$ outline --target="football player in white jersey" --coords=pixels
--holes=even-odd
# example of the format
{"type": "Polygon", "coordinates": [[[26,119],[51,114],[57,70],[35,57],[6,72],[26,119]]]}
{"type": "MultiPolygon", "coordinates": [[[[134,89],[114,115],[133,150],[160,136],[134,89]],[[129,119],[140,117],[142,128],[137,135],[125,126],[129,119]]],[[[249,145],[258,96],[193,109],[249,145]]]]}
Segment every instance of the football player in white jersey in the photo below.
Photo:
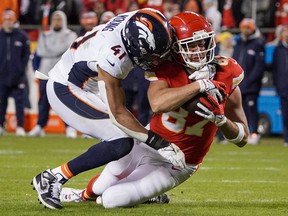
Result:
{"type": "Polygon", "coordinates": [[[238,85],[243,78],[243,69],[234,59],[221,56],[214,56],[215,42],[215,34],[204,17],[192,12],[182,12],[171,18],[170,22],[175,32],[175,41],[172,47],[172,53],[178,63],[167,60],[152,72],[146,74],[151,82],[148,91],[148,95],[152,110],[155,112],[150,123],[150,129],[154,131],[169,141],[174,143],[184,152],[186,164],[185,168],[176,167],[152,149],[143,143],[134,146],[130,153],[117,161],[110,162],[99,176],[95,176],[89,183],[85,190],[79,190],[64,188],[60,197],[62,201],[80,201],[98,197],[96,200],[98,204],[102,204],[105,208],[129,207],[142,203],[151,198],[161,194],[179,185],[196,172],[210,148],[218,128],[222,131],[227,140],[239,147],[243,147],[247,142],[249,131],[247,125],[247,120],[242,107],[241,94],[238,85]],[[198,101],[196,107],[186,108],[185,103],[203,91],[203,85],[208,96],[202,97],[198,101]],[[208,69],[207,65],[215,69],[213,71],[208,69]],[[215,85],[219,91],[215,91],[215,85]],[[220,91],[222,96],[218,95],[220,91]]]}
{"type": "Polygon", "coordinates": [[[39,200],[47,207],[53,209],[61,209],[62,205],[59,200],[60,188],[67,180],[84,171],[101,166],[111,161],[117,160],[130,152],[134,144],[133,138],[145,143],[156,150],[161,149],[160,154],[166,149],[169,153],[169,157],[176,166],[185,166],[184,155],[177,146],[168,142],[153,132],[144,128],[128,110],[125,106],[125,97],[121,82],[136,64],[144,70],[151,70],[160,65],[168,56],[172,42],[171,28],[165,17],[158,10],[142,9],[137,11],[121,14],[113,18],[106,24],[98,26],[75,41],[67,51],[62,55],[61,59],[49,73],[47,89],[48,100],[52,108],[66,123],[84,134],[99,138],[102,142],[91,147],[85,153],[58,167],[44,171],[34,177],[32,183],[38,194],[39,200]]]}

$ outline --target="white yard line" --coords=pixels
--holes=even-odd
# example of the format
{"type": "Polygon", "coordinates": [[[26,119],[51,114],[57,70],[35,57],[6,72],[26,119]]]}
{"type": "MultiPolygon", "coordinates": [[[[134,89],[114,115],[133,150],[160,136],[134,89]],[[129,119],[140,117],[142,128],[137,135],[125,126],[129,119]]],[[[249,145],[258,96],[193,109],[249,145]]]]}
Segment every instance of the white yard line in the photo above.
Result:
{"type": "Polygon", "coordinates": [[[0,155],[8,155],[19,154],[23,154],[24,152],[25,151],[15,150],[0,150],[0,155]]]}
{"type": "Polygon", "coordinates": [[[272,167],[255,168],[239,167],[212,167],[204,166],[199,168],[201,169],[199,170],[262,170],[277,171],[283,171],[283,169],[272,167]]]}
{"type": "Polygon", "coordinates": [[[194,182],[195,183],[238,183],[236,184],[241,183],[254,183],[271,184],[288,184],[288,181],[279,181],[263,180],[231,180],[227,179],[221,180],[194,180],[196,179],[192,180],[192,179],[190,180],[194,182]]]}

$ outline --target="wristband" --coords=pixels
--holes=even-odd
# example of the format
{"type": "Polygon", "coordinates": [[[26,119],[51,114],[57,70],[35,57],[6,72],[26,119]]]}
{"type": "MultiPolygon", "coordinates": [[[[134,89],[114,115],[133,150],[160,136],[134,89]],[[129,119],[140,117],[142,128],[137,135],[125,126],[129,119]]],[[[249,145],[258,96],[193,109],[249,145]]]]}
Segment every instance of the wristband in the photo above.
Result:
{"type": "Polygon", "coordinates": [[[146,141],[145,142],[146,144],[155,149],[158,150],[158,149],[166,147],[170,145],[170,143],[161,137],[157,134],[150,130],[148,130],[148,137],[146,141]]]}
{"type": "Polygon", "coordinates": [[[245,133],[244,131],[244,127],[242,123],[237,122],[233,122],[237,125],[239,132],[238,130],[238,134],[236,138],[232,139],[228,139],[224,136],[226,140],[227,140],[232,143],[238,143],[242,141],[244,137],[245,133]]]}

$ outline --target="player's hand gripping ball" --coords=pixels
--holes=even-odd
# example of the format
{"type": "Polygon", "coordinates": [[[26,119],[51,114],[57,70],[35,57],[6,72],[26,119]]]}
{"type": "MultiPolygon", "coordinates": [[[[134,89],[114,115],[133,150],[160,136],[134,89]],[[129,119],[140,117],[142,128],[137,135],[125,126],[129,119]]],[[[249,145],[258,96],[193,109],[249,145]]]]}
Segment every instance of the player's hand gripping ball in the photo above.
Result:
{"type": "Polygon", "coordinates": [[[200,93],[196,95],[196,96],[189,100],[181,106],[184,109],[190,113],[195,113],[195,111],[201,111],[199,107],[198,108],[197,103],[201,102],[200,101],[200,98],[203,97],[207,98],[208,96],[208,95],[204,93],[200,93]]]}

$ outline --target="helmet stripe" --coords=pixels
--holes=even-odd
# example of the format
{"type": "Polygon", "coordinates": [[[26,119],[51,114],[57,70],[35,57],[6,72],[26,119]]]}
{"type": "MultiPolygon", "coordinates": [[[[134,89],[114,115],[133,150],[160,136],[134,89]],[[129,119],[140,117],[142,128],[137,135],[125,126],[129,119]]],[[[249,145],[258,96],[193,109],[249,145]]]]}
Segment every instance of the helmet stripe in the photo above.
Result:
{"type": "Polygon", "coordinates": [[[141,9],[136,13],[145,13],[157,19],[164,27],[168,33],[170,38],[171,38],[171,33],[169,29],[168,28],[168,23],[165,19],[165,17],[158,14],[159,13],[154,11],[156,10],[148,9],[141,9]]]}

